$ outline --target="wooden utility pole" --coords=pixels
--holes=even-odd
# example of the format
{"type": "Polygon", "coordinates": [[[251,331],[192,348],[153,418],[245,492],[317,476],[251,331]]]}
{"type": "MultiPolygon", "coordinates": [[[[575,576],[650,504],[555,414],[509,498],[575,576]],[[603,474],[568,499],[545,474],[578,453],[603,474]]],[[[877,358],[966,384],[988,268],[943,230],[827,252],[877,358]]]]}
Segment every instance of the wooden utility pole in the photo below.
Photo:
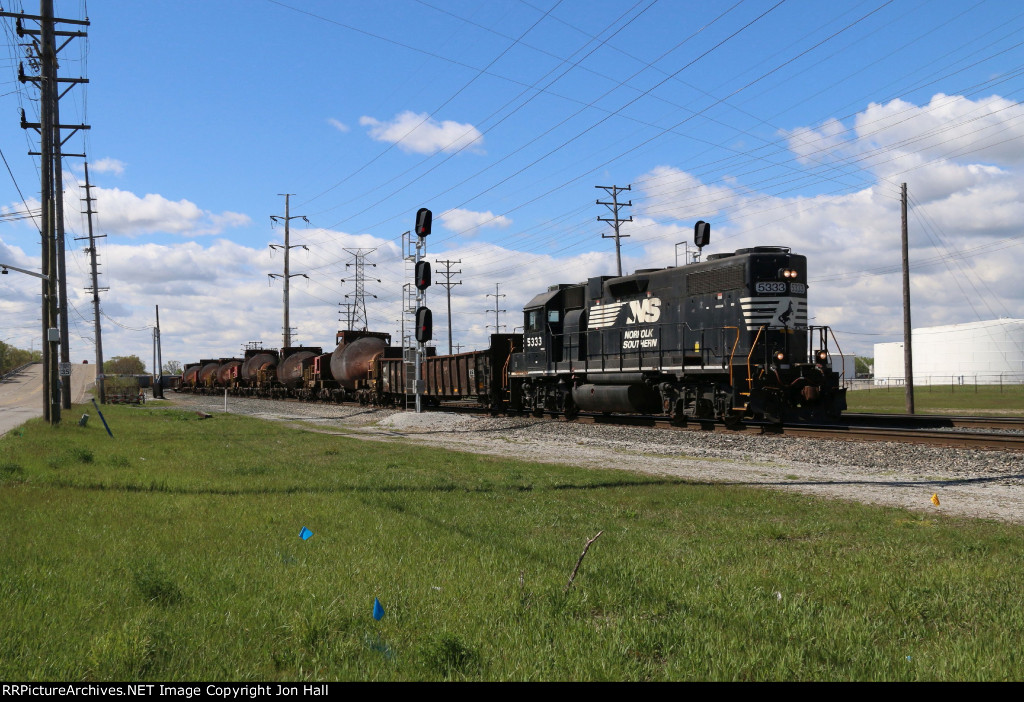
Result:
{"type": "Polygon", "coordinates": [[[155,312],[156,326],[154,330],[155,352],[156,352],[155,363],[155,370],[156,384],[153,390],[153,398],[159,397],[163,399],[162,382],[162,348],[160,324],[159,311],[159,306],[155,305],[155,312]]]}
{"type": "Polygon", "coordinates": [[[614,186],[594,186],[597,188],[606,190],[611,195],[612,199],[611,203],[598,200],[596,204],[608,206],[613,214],[613,218],[607,218],[597,217],[598,221],[602,221],[612,223],[614,231],[613,235],[602,234],[602,238],[614,238],[616,248],[617,270],[619,277],[622,273],[620,239],[629,237],[620,233],[620,224],[624,222],[632,222],[632,217],[626,220],[620,219],[619,214],[620,207],[632,206],[631,200],[627,203],[619,203],[617,199],[618,191],[631,191],[631,186],[622,187],[614,186]]]}
{"type": "Polygon", "coordinates": [[[309,250],[305,245],[290,245],[290,220],[300,218],[307,222],[309,221],[305,216],[299,215],[294,216],[290,215],[290,194],[278,194],[286,198],[286,212],[284,217],[272,215],[271,220],[275,222],[284,221],[285,229],[284,246],[271,244],[270,249],[280,248],[284,250],[284,274],[268,274],[270,278],[283,277],[283,348],[291,348],[290,310],[289,293],[290,278],[298,275],[309,278],[304,274],[290,274],[290,249],[300,247],[309,250]]]}
{"type": "Polygon", "coordinates": [[[906,413],[915,414],[914,399],[914,382],[912,360],[912,338],[910,296],[908,225],[907,210],[907,184],[903,183],[901,189],[902,272],[903,278],[904,344],[905,381],[906,399],[906,413]]]}
{"type": "Polygon", "coordinates": [[[453,347],[452,338],[451,294],[451,288],[462,283],[460,282],[452,282],[452,276],[461,273],[461,270],[453,271],[451,269],[452,264],[460,264],[462,259],[455,261],[447,260],[435,262],[439,265],[444,264],[445,268],[443,271],[439,270],[439,274],[445,276],[445,281],[438,284],[446,288],[447,294],[447,309],[448,331],[449,355],[451,355],[453,347]]]}
{"type": "Polygon", "coordinates": [[[85,213],[87,217],[89,246],[88,251],[90,255],[92,287],[87,289],[93,296],[96,376],[95,384],[98,403],[105,403],[102,341],[101,336],[100,303],[98,280],[96,239],[105,237],[106,235],[94,236],[92,216],[94,212],[92,208],[91,185],[89,178],[88,164],[85,162],[85,182],[86,198],[82,198],[87,208],[85,213]]]}
{"type": "Polygon", "coordinates": [[[40,93],[40,170],[41,174],[43,274],[47,276],[43,292],[44,307],[43,320],[44,404],[44,417],[52,425],[60,424],[61,414],[58,368],[58,339],[53,337],[57,332],[57,278],[55,225],[54,221],[53,142],[54,131],[53,102],[56,55],[55,51],[52,0],[41,0],[39,58],[41,62],[39,87],[40,93]]]}

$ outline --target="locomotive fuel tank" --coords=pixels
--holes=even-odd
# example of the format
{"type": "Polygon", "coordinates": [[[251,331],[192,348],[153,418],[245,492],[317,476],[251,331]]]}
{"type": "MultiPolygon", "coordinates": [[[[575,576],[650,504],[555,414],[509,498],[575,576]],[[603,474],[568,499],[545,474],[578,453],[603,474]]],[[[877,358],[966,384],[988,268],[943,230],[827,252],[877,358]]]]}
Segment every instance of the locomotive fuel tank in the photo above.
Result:
{"type": "Polygon", "coordinates": [[[657,392],[644,384],[613,385],[583,384],[572,389],[572,400],[580,410],[590,412],[645,413],[657,413],[661,408],[661,402],[657,392]]]}

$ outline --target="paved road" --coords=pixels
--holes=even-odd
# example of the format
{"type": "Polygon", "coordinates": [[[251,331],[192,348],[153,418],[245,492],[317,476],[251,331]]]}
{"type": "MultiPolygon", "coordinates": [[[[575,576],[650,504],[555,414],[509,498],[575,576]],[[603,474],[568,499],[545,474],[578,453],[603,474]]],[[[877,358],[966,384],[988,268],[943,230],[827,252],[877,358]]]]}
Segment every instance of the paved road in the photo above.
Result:
{"type": "MultiPolygon", "coordinates": [[[[43,416],[42,397],[42,364],[33,364],[0,383],[0,436],[32,418],[43,416]]],[[[71,403],[84,403],[87,398],[87,391],[95,381],[95,366],[88,364],[72,365],[71,389],[71,403]]],[[[67,411],[62,411],[62,420],[67,421],[73,418],[67,416],[67,411]]]]}

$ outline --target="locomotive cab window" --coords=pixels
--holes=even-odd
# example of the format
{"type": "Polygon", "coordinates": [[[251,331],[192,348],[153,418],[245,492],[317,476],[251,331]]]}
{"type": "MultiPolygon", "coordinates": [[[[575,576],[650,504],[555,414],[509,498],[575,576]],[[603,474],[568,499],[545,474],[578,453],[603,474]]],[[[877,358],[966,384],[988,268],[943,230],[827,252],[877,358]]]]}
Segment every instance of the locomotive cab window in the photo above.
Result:
{"type": "Polygon", "coordinates": [[[541,314],[542,310],[536,309],[526,311],[526,330],[532,332],[541,331],[541,314]]]}
{"type": "Polygon", "coordinates": [[[548,310],[547,315],[547,319],[548,323],[554,324],[560,322],[560,311],[556,309],[548,310]]]}

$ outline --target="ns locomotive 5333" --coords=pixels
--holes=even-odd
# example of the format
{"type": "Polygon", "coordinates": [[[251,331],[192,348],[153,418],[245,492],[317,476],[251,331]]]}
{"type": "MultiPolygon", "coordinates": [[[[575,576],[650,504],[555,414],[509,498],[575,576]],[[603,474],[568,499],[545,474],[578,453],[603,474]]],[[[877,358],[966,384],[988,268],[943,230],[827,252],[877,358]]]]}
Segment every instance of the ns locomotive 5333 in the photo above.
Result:
{"type": "Polygon", "coordinates": [[[835,419],[846,408],[845,391],[830,364],[829,328],[808,325],[806,258],[783,247],[761,246],[708,256],[706,261],[677,267],[641,270],[621,277],[594,277],[584,283],[555,285],[532,299],[524,309],[524,350],[511,358],[512,405],[536,412],[559,411],[572,418],[578,411],[663,414],[682,424],[688,419],[720,419],[731,424],[748,417],[773,421],[826,421],[835,419]]]}

